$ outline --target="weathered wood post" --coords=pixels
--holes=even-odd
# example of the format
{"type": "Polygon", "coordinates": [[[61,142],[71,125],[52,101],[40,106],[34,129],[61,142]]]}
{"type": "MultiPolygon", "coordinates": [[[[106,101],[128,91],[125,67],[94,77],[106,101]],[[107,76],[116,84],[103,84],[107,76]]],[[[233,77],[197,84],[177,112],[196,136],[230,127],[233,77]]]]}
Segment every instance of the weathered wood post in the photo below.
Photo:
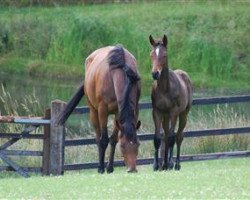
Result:
{"type": "Polygon", "coordinates": [[[64,159],[64,149],[65,133],[65,129],[64,124],[60,125],[57,123],[57,119],[58,115],[62,112],[65,107],[65,102],[58,100],[56,100],[51,103],[51,115],[50,134],[50,154],[49,169],[49,173],[53,175],[62,175],[63,173],[64,159]]]}
{"type": "MultiPolygon", "coordinates": [[[[45,175],[49,175],[50,173],[49,169],[50,157],[50,125],[45,125],[44,128],[44,134],[43,147],[43,151],[42,168],[42,174],[45,175]]],[[[48,109],[45,111],[45,115],[44,118],[47,119],[51,119],[51,111],[52,110],[48,109]]]]}

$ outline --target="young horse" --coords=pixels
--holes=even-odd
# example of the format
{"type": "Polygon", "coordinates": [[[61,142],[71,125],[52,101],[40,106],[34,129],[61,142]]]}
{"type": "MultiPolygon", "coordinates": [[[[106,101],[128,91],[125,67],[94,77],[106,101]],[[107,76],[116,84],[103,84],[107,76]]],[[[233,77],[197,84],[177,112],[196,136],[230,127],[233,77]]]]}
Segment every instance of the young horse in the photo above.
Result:
{"type": "Polygon", "coordinates": [[[113,172],[113,164],[116,145],[119,139],[121,152],[124,158],[124,161],[128,168],[128,172],[136,172],[136,160],[138,152],[139,143],[136,132],[140,125],[140,121],[138,121],[138,103],[140,95],[140,78],[138,74],[136,60],[132,54],[121,46],[118,45],[114,47],[110,46],[98,49],[89,55],[85,62],[85,81],[84,88],[90,110],[90,118],[96,133],[96,139],[98,147],[99,157],[99,163],[98,172],[103,174],[105,170],[104,164],[105,152],[109,142],[111,146],[109,161],[107,167],[107,172],[109,173],[113,172]],[[108,122],[108,114],[115,114],[113,134],[108,138],[107,122],[108,122]],[[118,136],[119,129],[121,134],[118,136]]]}
{"type": "Polygon", "coordinates": [[[169,67],[168,63],[167,50],[167,37],[165,34],[162,40],[154,40],[150,34],[149,39],[152,46],[151,56],[152,64],[152,76],[154,80],[151,96],[153,109],[153,118],[155,126],[155,131],[154,142],[155,152],[153,170],[159,170],[158,153],[161,142],[160,130],[162,125],[164,132],[163,141],[165,145],[165,149],[163,151],[163,161],[162,168],[163,170],[172,169],[174,165],[173,162],[173,149],[175,141],[177,145],[177,154],[175,168],[176,170],[180,170],[180,151],[181,145],[183,138],[183,131],[185,127],[187,120],[187,116],[192,104],[192,87],[190,79],[186,72],[179,70],[172,71],[169,67]],[[179,119],[179,125],[178,130],[176,134],[174,133],[176,124],[178,117],[179,119]]]}

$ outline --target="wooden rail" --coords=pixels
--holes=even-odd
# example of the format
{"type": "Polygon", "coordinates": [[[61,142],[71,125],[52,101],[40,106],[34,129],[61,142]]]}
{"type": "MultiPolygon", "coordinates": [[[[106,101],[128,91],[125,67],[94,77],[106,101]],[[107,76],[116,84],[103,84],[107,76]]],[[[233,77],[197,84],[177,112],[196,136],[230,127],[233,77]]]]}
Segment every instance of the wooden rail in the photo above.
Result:
{"type": "MultiPolygon", "coordinates": [[[[181,158],[180,158],[182,162],[197,161],[211,160],[218,159],[231,158],[250,157],[250,151],[236,151],[235,152],[231,152],[211,153],[204,154],[188,155],[182,155],[181,158]]],[[[92,169],[99,167],[97,162],[89,162],[91,163],[77,164],[68,164],[64,165],[64,170],[69,170],[69,171],[73,170],[92,169]]],[[[147,158],[145,159],[138,159],[137,161],[137,165],[144,165],[153,164],[153,158],[147,158]]],[[[121,160],[117,160],[119,161],[114,161],[114,166],[125,166],[123,161],[121,160]]],[[[177,157],[173,157],[174,161],[176,158],[177,157]]]]}
{"type": "MultiPolygon", "coordinates": [[[[229,103],[227,104],[236,103],[250,102],[250,95],[242,95],[240,96],[231,96],[219,97],[215,97],[201,98],[193,99],[192,105],[207,105],[218,104],[222,104],[229,103]]],[[[89,108],[86,106],[82,106],[84,107],[78,107],[74,109],[73,113],[76,114],[82,114],[89,113],[89,108]]],[[[152,105],[151,102],[146,102],[144,103],[140,103],[139,106],[140,109],[152,109],[152,105]]]]}
{"type": "MultiPolygon", "coordinates": [[[[195,137],[214,136],[222,135],[235,134],[250,134],[250,127],[239,127],[237,128],[216,129],[202,130],[190,131],[186,131],[184,135],[184,137],[195,137]]],[[[73,139],[65,140],[65,147],[71,146],[88,145],[96,144],[95,138],[91,138],[87,139],[73,139]]],[[[150,133],[145,133],[141,134],[138,134],[138,137],[140,141],[142,141],[153,140],[154,134],[150,133]]]]}

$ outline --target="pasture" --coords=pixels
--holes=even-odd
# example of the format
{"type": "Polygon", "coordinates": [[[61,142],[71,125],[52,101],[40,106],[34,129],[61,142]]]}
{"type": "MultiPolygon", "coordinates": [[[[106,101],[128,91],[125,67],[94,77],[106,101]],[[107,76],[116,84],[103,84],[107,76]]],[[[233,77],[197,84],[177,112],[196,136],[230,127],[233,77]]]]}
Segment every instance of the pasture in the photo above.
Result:
{"type": "MultiPolygon", "coordinates": [[[[90,52],[103,46],[121,43],[134,54],[138,61],[139,69],[145,87],[143,91],[143,95],[148,95],[147,88],[151,80],[149,55],[150,47],[148,40],[150,33],[155,37],[161,37],[164,32],[169,36],[169,52],[170,64],[175,68],[181,68],[189,73],[196,87],[227,87],[249,89],[249,39],[248,35],[249,9],[249,3],[236,3],[232,1],[217,1],[187,2],[177,3],[173,1],[159,1],[155,2],[144,2],[128,4],[115,4],[55,7],[30,7],[24,8],[0,7],[0,38],[5,42],[0,42],[0,67],[3,72],[19,74],[26,74],[33,77],[43,77],[41,81],[48,77],[52,79],[62,78],[82,81],[84,75],[82,62],[90,52]],[[3,39],[8,35],[8,41],[3,39]]],[[[8,79],[5,73],[2,79],[8,79]]]]}
{"type": "Polygon", "coordinates": [[[9,175],[0,174],[1,181],[0,184],[0,199],[78,199],[181,199],[250,199],[250,172],[249,168],[250,162],[250,158],[235,159],[229,159],[200,162],[186,162],[182,164],[183,167],[181,171],[169,171],[153,172],[152,165],[146,166],[138,166],[139,173],[130,174],[126,173],[124,167],[116,167],[113,174],[106,174],[100,175],[94,170],[86,170],[78,172],[67,172],[64,176],[50,177],[33,176],[27,180],[13,174],[9,175]]]}

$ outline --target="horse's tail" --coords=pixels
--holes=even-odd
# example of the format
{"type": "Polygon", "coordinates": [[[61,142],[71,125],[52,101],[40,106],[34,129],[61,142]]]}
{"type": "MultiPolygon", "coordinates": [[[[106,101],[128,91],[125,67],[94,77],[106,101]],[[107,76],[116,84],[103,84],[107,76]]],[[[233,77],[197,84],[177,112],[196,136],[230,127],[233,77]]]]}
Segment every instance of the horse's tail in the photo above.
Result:
{"type": "Polygon", "coordinates": [[[78,104],[81,99],[84,95],[84,84],[82,84],[78,89],[76,93],[75,94],[66,105],[65,109],[60,113],[57,119],[56,124],[57,124],[61,125],[65,123],[65,122],[73,111],[78,104]]]}
{"type": "Polygon", "coordinates": [[[126,64],[125,56],[125,52],[123,46],[119,44],[115,46],[114,49],[112,49],[109,53],[109,65],[111,69],[120,68],[122,68],[123,69],[126,64]]]}
{"type": "Polygon", "coordinates": [[[134,83],[140,80],[140,76],[135,72],[126,64],[125,55],[125,51],[122,45],[118,44],[120,45],[116,45],[113,50],[110,51],[109,56],[109,65],[111,70],[119,68],[123,70],[131,82],[134,83]]]}

